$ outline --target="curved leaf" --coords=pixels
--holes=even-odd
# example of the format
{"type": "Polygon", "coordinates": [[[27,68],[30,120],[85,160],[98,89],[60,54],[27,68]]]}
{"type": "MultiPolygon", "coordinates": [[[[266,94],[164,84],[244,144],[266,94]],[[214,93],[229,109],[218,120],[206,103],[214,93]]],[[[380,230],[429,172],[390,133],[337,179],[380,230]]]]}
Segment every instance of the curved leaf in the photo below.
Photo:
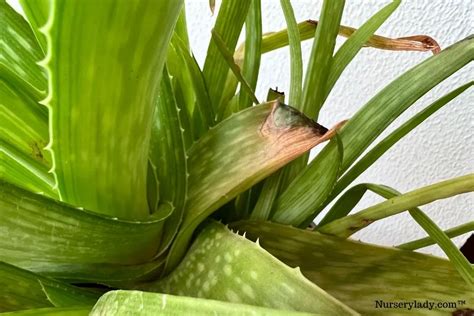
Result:
{"type": "Polygon", "coordinates": [[[334,131],[325,134],[327,129],[319,125],[292,108],[275,101],[248,108],[225,120],[212,129],[188,150],[188,165],[189,174],[187,206],[183,224],[172,247],[168,260],[167,271],[171,270],[181,259],[188,245],[193,232],[200,223],[215,210],[275,171],[285,164],[316,145],[332,136],[334,131]]]}

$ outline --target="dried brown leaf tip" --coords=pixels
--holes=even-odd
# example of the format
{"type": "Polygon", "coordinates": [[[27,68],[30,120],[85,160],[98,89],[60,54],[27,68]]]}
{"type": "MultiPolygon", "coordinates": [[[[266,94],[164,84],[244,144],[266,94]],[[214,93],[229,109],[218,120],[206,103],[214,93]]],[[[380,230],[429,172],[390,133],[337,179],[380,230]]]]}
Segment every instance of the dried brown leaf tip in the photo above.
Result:
{"type": "Polygon", "coordinates": [[[329,130],[325,127],[312,120],[296,109],[275,100],[272,104],[272,109],[260,130],[262,135],[270,140],[275,145],[271,146],[279,153],[281,150],[285,151],[290,155],[298,155],[331,138],[335,135],[337,131],[345,122],[341,122],[337,124],[329,130]]]}

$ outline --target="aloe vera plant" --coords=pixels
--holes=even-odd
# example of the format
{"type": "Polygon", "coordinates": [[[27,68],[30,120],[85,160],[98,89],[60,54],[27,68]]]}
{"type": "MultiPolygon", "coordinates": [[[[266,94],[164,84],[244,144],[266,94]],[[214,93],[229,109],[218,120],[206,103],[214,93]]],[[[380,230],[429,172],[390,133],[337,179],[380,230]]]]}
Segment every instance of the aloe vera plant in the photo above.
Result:
{"type": "Polygon", "coordinates": [[[305,315],[406,314],[406,309],[375,308],[377,301],[396,302],[429,301],[434,307],[415,310],[419,314],[443,314],[474,307],[474,268],[450,239],[473,229],[472,221],[444,232],[418,206],[474,190],[473,173],[403,193],[387,186],[368,183],[348,186],[384,153],[428,117],[472,86],[473,82],[463,84],[415,115],[364,154],[364,152],[387,127],[424,94],[474,59],[474,37],[466,38],[442,50],[431,37],[419,35],[395,39],[374,34],[401,3],[396,0],[381,9],[357,29],[340,24],[344,0],[324,0],[319,21],[296,21],[290,0],[280,0],[287,29],[262,35],[262,12],[260,0],[222,0],[203,67],[198,66],[190,48],[183,0],[80,1],[62,0],[20,0],[26,19],[0,0],[0,24],[2,49],[0,59],[1,132],[0,149],[0,313],[41,315],[119,315],[140,314],[187,315],[305,315]],[[337,79],[361,49],[431,51],[435,54],[394,80],[364,105],[353,117],[327,128],[315,121],[337,79]],[[427,238],[391,248],[356,242],[348,237],[376,221],[406,211],[427,232],[427,238]],[[291,81],[288,101],[283,94],[270,90],[266,100],[259,100],[254,94],[264,53],[286,46],[290,47],[291,81]],[[368,190],[388,200],[356,213],[349,214],[368,190]],[[413,251],[436,242],[449,258],[445,260],[413,251]],[[301,41],[314,39],[306,72],[303,68],[301,41]],[[309,163],[308,150],[319,144],[325,148],[309,163]],[[312,230],[306,227],[326,208],[327,214],[312,230]],[[334,49],[337,35],[348,37],[338,50],[334,49]],[[244,42],[237,43],[243,27],[248,32],[244,42]]]}

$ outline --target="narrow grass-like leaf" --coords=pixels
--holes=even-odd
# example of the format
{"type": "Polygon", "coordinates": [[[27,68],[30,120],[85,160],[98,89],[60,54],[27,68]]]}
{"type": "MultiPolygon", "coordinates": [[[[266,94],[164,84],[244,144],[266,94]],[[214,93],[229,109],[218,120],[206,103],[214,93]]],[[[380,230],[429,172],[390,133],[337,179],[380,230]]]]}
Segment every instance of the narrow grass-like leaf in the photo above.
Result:
{"type": "Polygon", "coordinates": [[[167,277],[159,281],[144,286],[145,290],[184,296],[198,297],[286,310],[293,310],[331,315],[341,315],[354,314],[351,310],[333,298],[303,277],[298,269],[291,269],[270,255],[256,244],[251,242],[243,237],[228,230],[224,225],[212,221],[202,230],[180,265],[167,277]]]}
{"type": "MultiPolygon", "coordinates": [[[[242,68],[242,77],[245,78],[250,87],[251,91],[255,91],[260,67],[261,51],[262,31],[261,0],[252,0],[245,23],[246,36],[245,41],[245,47],[244,60],[242,68]]],[[[239,93],[239,109],[243,109],[248,107],[255,103],[255,98],[247,93],[239,93]]]]}
{"type": "Polygon", "coordinates": [[[474,191],[474,174],[470,174],[463,176],[457,177],[417,189],[398,196],[394,197],[370,207],[355,214],[343,217],[333,221],[319,228],[320,232],[342,237],[348,237],[363,228],[377,220],[391,216],[412,208],[433,202],[433,201],[446,198],[460,194],[474,191]]]}
{"type": "MultiPolygon", "coordinates": [[[[232,54],[234,51],[250,6],[251,0],[233,1],[235,0],[222,0],[214,28],[214,32],[220,35],[225,46],[232,54]]],[[[211,39],[208,49],[204,66],[203,72],[206,83],[209,89],[209,93],[214,110],[217,114],[223,105],[221,101],[224,88],[229,71],[229,66],[219,50],[217,46],[216,41],[211,39]]]]}
{"type": "Polygon", "coordinates": [[[166,67],[160,84],[158,100],[155,110],[155,115],[153,121],[152,132],[150,144],[150,160],[152,164],[156,169],[157,180],[159,184],[159,198],[163,201],[172,203],[175,209],[163,228],[163,238],[161,244],[160,249],[166,249],[176,233],[183,216],[186,195],[187,181],[186,152],[182,128],[179,117],[179,109],[174,98],[171,82],[166,67]]]}
{"type": "Polygon", "coordinates": [[[46,307],[65,307],[83,305],[87,305],[92,306],[100,296],[92,292],[69,285],[16,267],[0,261],[0,285],[2,290],[0,292],[0,312],[5,312],[26,309],[46,307]]]}
{"type": "MultiPolygon", "coordinates": [[[[462,277],[469,285],[474,286],[474,271],[470,264],[445,233],[427,216],[419,208],[413,208],[408,210],[411,215],[417,222],[437,243],[451,261],[462,277]]],[[[387,199],[402,195],[392,188],[382,185],[366,183],[355,186],[347,191],[335,204],[330,211],[331,213],[323,219],[319,225],[323,226],[331,222],[347,215],[361,199],[367,190],[369,190],[387,199]]]]}
{"type": "Polygon", "coordinates": [[[49,147],[53,154],[53,171],[56,177],[61,198],[66,202],[97,212],[126,219],[145,219],[149,213],[146,196],[147,192],[146,185],[148,152],[153,110],[158,86],[166,56],[166,50],[183,1],[133,1],[117,2],[112,0],[79,2],[58,0],[52,2],[51,15],[43,31],[47,38],[48,50],[44,63],[49,79],[49,95],[44,102],[50,108],[50,131],[51,141],[49,147]]]}
{"type": "MultiPolygon", "coordinates": [[[[384,315],[394,313],[393,309],[383,308],[374,308],[375,302],[411,302],[415,300],[421,302],[429,301],[443,303],[464,300],[467,306],[474,304],[474,292],[462,279],[449,261],[428,255],[392,248],[382,247],[325,235],[315,232],[267,222],[247,221],[230,225],[234,229],[245,231],[247,236],[253,240],[258,238],[262,247],[291,267],[299,266],[304,275],[335,297],[344,302],[363,315],[384,315]]],[[[423,315],[446,314],[451,313],[461,306],[452,303],[451,306],[438,307],[434,306],[432,310],[416,308],[396,309],[397,314],[404,315],[411,313],[423,315]]]]}
{"type": "Polygon", "coordinates": [[[152,315],[157,314],[164,316],[190,315],[213,316],[217,315],[232,316],[248,316],[252,315],[273,316],[308,316],[317,314],[275,309],[261,307],[206,299],[145,292],[137,291],[111,291],[102,296],[94,307],[90,315],[92,316],[111,315],[121,316],[130,315],[138,312],[142,314],[152,315]]]}
{"type": "Polygon", "coordinates": [[[310,117],[317,120],[319,112],[324,101],[325,92],[327,79],[330,72],[332,62],[335,43],[344,6],[345,0],[326,0],[323,3],[321,16],[316,30],[314,42],[306,72],[303,89],[302,104],[296,107],[310,117]]]}
{"type": "MultiPolygon", "coordinates": [[[[387,126],[400,115],[417,100],[440,82],[468,63],[473,59],[474,45],[474,37],[470,37],[455,44],[413,68],[395,80],[381,91],[363,107],[347,122],[339,133],[343,146],[344,156],[340,172],[344,172],[387,126]]],[[[286,199],[294,201],[290,207],[305,215],[300,217],[313,218],[320,212],[319,196],[314,193],[320,189],[318,182],[322,179],[326,179],[332,174],[333,170],[326,167],[331,164],[336,150],[336,146],[326,146],[306,168],[303,174],[293,180],[286,192],[282,194],[286,199]],[[301,188],[305,190],[296,190],[290,188],[301,188]]],[[[275,210],[283,213],[285,209],[279,208],[275,210]]],[[[298,222],[292,222],[296,226],[304,223],[298,222]]]]}
{"type": "Polygon", "coordinates": [[[275,101],[246,109],[220,123],[200,139],[188,152],[188,169],[190,174],[188,185],[188,197],[185,218],[181,229],[171,249],[168,261],[167,272],[178,264],[185,252],[195,228],[210,214],[229,201],[290,161],[316,145],[332,136],[332,132],[327,134],[327,129],[319,125],[292,108],[275,101]]]}
{"type": "Polygon", "coordinates": [[[0,261],[4,261],[26,269],[64,279],[90,281],[105,280],[109,278],[113,280],[121,278],[120,273],[127,277],[131,274],[126,269],[135,271],[133,265],[144,264],[153,260],[158,250],[163,220],[167,218],[174,209],[166,203],[146,222],[135,222],[118,220],[68,206],[62,203],[15,187],[9,184],[0,182],[0,236],[0,261]]]}
{"type": "Polygon", "coordinates": [[[226,62],[228,66],[235,76],[241,85],[241,89],[252,99],[253,103],[258,104],[260,103],[256,97],[253,90],[245,78],[243,77],[239,67],[234,60],[233,55],[225,45],[225,43],[220,35],[214,30],[212,32],[212,39],[215,43],[226,62]]]}
{"type": "Polygon", "coordinates": [[[346,67],[357,54],[366,42],[370,40],[377,29],[387,20],[400,4],[400,0],[394,0],[393,2],[387,5],[363,24],[359,29],[355,30],[340,48],[334,56],[333,59],[327,80],[323,101],[327,98],[334,85],[346,67]]]}
{"type": "Polygon", "coordinates": [[[445,105],[474,84],[474,82],[470,82],[452,91],[430,105],[415,115],[391,133],[381,141],[351,167],[338,181],[330,196],[324,204],[323,206],[327,205],[361,174],[366,170],[386,152],[401,139],[445,105]]]}
{"type": "Polygon", "coordinates": [[[288,104],[296,107],[301,102],[302,94],[303,66],[301,47],[301,41],[297,23],[290,0],[281,0],[280,4],[282,8],[287,26],[288,32],[288,37],[290,52],[290,92],[288,104]]]}
{"type": "MultiPolygon", "coordinates": [[[[407,250],[414,250],[430,246],[437,242],[428,236],[426,237],[398,245],[397,248],[407,250]]],[[[449,238],[453,238],[470,232],[474,231],[474,221],[472,221],[467,223],[456,226],[446,230],[444,232],[449,238]]]]}

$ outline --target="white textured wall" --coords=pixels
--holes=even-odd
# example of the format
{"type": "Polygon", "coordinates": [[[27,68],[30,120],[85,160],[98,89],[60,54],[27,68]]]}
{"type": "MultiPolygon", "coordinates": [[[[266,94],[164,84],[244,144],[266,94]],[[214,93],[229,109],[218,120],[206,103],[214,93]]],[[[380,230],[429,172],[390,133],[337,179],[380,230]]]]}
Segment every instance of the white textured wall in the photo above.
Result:
{"type": "MultiPolygon", "coordinates": [[[[403,192],[446,179],[473,172],[474,160],[474,140],[473,133],[474,111],[473,107],[474,89],[471,88],[434,115],[390,150],[355,182],[371,182],[389,185],[403,192]]],[[[327,126],[349,117],[378,91],[403,72],[430,56],[430,53],[390,52],[364,48],[344,73],[329,97],[320,117],[320,122],[327,126]]],[[[378,34],[394,37],[422,34],[427,34],[435,38],[441,46],[445,47],[469,35],[474,29],[474,5],[472,0],[420,0],[403,2],[398,9],[380,29],[378,34]]],[[[354,236],[364,241],[392,245],[424,236],[424,233],[408,215],[401,214],[374,224],[354,236]]],[[[436,202],[422,208],[443,229],[474,220],[474,197],[472,193],[436,202]]],[[[198,61],[203,64],[210,36],[210,31],[215,20],[210,13],[207,0],[187,0],[186,5],[191,44],[198,61]]],[[[280,90],[289,91],[289,57],[287,49],[281,49],[263,56],[257,92],[258,99],[264,99],[268,88],[278,86],[280,90]]],[[[472,64],[455,74],[424,97],[407,111],[390,127],[389,132],[430,103],[460,85],[474,79],[474,68],[472,64]]],[[[372,0],[347,0],[343,24],[357,27],[388,2],[372,0]]],[[[278,0],[263,0],[263,32],[279,30],[285,26],[278,0]]],[[[297,20],[318,19],[321,1],[293,1],[297,20]]],[[[374,204],[382,199],[369,195],[361,202],[358,209],[374,204]]],[[[304,60],[308,59],[312,43],[308,41],[303,44],[304,60]]],[[[442,255],[437,247],[428,247],[425,252],[442,255]]],[[[459,246],[466,236],[454,239],[459,246]]],[[[18,8],[17,1],[8,0],[18,8]]]]}
{"type": "MultiPolygon", "coordinates": [[[[442,180],[473,172],[474,160],[473,127],[474,111],[473,106],[474,89],[471,88],[431,117],[383,156],[355,182],[366,182],[383,183],[404,192],[442,180]]],[[[344,73],[332,92],[320,117],[320,122],[327,126],[349,117],[378,91],[405,71],[430,56],[430,53],[408,52],[390,52],[364,48],[344,73]]],[[[469,35],[473,30],[474,8],[471,0],[423,0],[419,1],[404,1],[377,33],[385,36],[398,37],[419,34],[427,34],[435,38],[443,48],[469,35]]],[[[353,236],[364,241],[393,245],[424,236],[424,232],[406,213],[378,222],[353,236]]],[[[474,193],[436,202],[422,208],[443,229],[474,220],[474,193]]],[[[256,97],[263,100],[269,87],[278,86],[279,90],[289,91],[289,49],[281,49],[263,56],[256,97]]],[[[210,35],[210,30],[215,20],[211,15],[206,0],[198,1],[186,1],[191,44],[198,61],[203,64],[210,35]]],[[[439,97],[462,84],[474,79],[474,68],[471,64],[442,83],[408,110],[391,126],[390,131],[439,97]]],[[[347,1],[342,23],[357,27],[390,1],[347,1]]],[[[280,30],[286,25],[278,1],[263,1],[263,32],[280,30]]],[[[292,1],[298,22],[308,19],[318,19],[321,1],[292,1]]],[[[358,210],[382,200],[373,195],[369,195],[358,206],[358,210]]],[[[303,44],[304,59],[308,59],[312,43],[308,41],[303,44]]],[[[442,251],[434,246],[423,249],[427,252],[442,256],[442,251]]],[[[459,245],[465,240],[465,236],[454,240],[459,245]]]]}

